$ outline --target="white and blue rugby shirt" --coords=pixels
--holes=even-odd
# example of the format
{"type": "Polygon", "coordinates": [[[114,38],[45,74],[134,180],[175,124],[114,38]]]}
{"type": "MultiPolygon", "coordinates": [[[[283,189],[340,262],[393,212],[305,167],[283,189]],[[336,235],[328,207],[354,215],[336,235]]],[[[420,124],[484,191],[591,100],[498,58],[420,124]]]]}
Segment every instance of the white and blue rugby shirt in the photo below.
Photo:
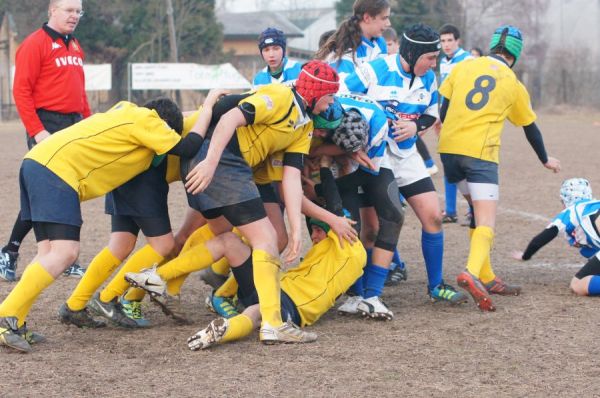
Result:
{"type": "Polygon", "coordinates": [[[346,93],[347,91],[343,83],[345,78],[354,72],[356,68],[363,64],[387,55],[387,47],[385,39],[382,37],[377,37],[370,40],[363,36],[362,41],[353,57],[352,53],[348,52],[339,59],[333,60],[333,53],[327,61],[338,73],[340,77],[340,93],[346,93]]]}
{"type": "Polygon", "coordinates": [[[582,200],[565,209],[554,218],[547,228],[551,228],[552,226],[556,226],[570,245],[576,247],[580,248],[580,254],[587,258],[591,257],[600,251],[600,238],[594,227],[590,216],[600,212],[600,201],[596,200],[582,200]]]}
{"type": "Polygon", "coordinates": [[[268,66],[264,68],[254,77],[253,84],[253,88],[273,83],[281,83],[289,86],[293,85],[296,81],[300,73],[302,65],[298,62],[290,60],[286,57],[284,57],[283,62],[283,70],[281,75],[278,79],[272,76],[269,71],[268,66]]]}
{"type": "MultiPolygon", "coordinates": [[[[426,74],[420,77],[415,77],[411,87],[411,75],[402,69],[399,55],[390,55],[362,65],[351,75],[344,80],[349,91],[366,94],[381,105],[388,119],[395,120],[415,120],[424,114],[438,118],[438,96],[436,79],[433,70],[428,70],[426,74]]],[[[393,141],[392,130],[388,131],[388,141],[395,144],[389,146],[395,155],[405,158],[415,151],[416,136],[410,139],[397,143],[393,141]]]]}
{"type": "Polygon", "coordinates": [[[336,96],[345,111],[353,110],[358,112],[369,125],[369,132],[367,148],[367,154],[376,167],[375,171],[362,166],[360,168],[372,174],[378,174],[380,167],[389,167],[385,161],[388,130],[388,123],[387,118],[381,107],[373,100],[363,95],[347,94],[336,96]]]}
{"type": "Polygon", "coordinates": [[[464,60],[473,59],[470,53],[459,47],[452,56],[453,57],[449,58],[445,55],[442,56],[440,62],[440,85],[450,73],[456,64],[464,60]]]}

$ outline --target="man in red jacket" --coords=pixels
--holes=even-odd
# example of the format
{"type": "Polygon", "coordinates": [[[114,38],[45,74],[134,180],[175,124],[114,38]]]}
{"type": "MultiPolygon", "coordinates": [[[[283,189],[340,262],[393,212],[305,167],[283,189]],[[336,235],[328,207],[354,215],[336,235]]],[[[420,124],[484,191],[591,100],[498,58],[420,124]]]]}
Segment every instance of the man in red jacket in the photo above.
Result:
{"type": "MultiPolygon", "coordinates": [[[[16,66],[13,93],[18,111],[27,133],[27,144],[29,149],[53,133],[70,126],[91,114],[86,95],[83,62],[85,55],[73,33],[83,13],[81,0],[50,0],[48,12],[49,18],[48,22],[27,37],[19,47],[16,54],[16,66]]],[[[16,281],[16,263],[20,244],[32,227],[31,222],[22,220],[19,214],[12,231],[8,244],[0,250],[0,278],[9,281],[16,281]]],[[[66,275],[81,276],[85,270],[75,263],[65,271],[66,275]]]]}

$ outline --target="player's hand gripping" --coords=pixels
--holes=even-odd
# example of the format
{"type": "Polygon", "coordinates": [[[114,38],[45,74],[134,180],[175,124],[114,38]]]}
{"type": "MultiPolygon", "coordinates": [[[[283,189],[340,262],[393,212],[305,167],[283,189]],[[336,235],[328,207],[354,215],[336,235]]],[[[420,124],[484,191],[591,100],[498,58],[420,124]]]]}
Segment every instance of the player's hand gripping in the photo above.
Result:
{"type": "Polygon", "coordinates": [[[209,91],[203,104],[204,107],[207,107],[212,108],[220,98],[231,93],[230,92],[229,90],[221,89],[213,89],[209,91]]]}
{"type": "Polygon", "coordinates": [[[293,231],[295,230],[290,231],[288,238],[288,244],[284,252],[284,260],[285,264],[289,264],[293,262],[298,258],[300,254],[301,244],[301,232],[298,227],[298,231],[293,231]]]}
{"type": "Polygon", "coordinates": [[[199,163],[190,171],[186,177],[186,181],[185,186],[187,191],[191,194],[196,194],[204,191],[208,187],[214,176],[218,163],[219,162],[212,162],[206,159],[199,163]]]}
{"type": "Polygon", "coordinates": [[[398,121],[393,121],[393,130],[394,130],[393,134],[395,142],[401,142],[411,138],[416,135],[417,131],[417,124],[413,121],[407,121],[402,120],[398,121]]]}
{"type": "Polygon", "coordinates": [[[351,244],[355,243],[358,239],[357,232],[353,226],[357,222],[346,217],[336,216],[330,224],[331,229],[337,234],[339,241],[340,245],[343,249],[343,241],[345,240],[351,244]]]}
{"type": "Polygon", "coordinates": [[[548,161],[544,164],[544,167],[556,173],[560,172],[561,168],[560,161],[557,159],[552,157],[548,157],[548,161]]]}
{"type": "Polygon", "coordinates": [[[358,151],[351,154],[350,157],[355,161],[364,167],[368,168],[372,170],[376,170],[376,167],[366,153],[362,149],[358,151]]]}

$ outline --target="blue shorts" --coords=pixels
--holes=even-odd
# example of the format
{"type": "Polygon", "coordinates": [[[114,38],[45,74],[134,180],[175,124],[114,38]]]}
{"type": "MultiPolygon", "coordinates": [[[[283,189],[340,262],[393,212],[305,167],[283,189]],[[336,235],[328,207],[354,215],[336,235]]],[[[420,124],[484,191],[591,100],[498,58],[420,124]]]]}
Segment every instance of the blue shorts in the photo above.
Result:
{"type": "MultiPolygon", "coordinates": [[[[280,294],[281,316],[284,322],[290,320],[296,324],[296,325],[301,326],[301,318],[295,304],[289,296],[282,289],[280,294]]],[[[255,288],[251,295],[247,297],[242,295],[238,289],[238,297],[240,301],[245,307],[249,307],[256,304],[259,304],[258,295],[255,288]]]]}
{"type": "Polygon", "coordinates": [[[454,184],[464,180],[470,183],[482,183],[499,185],[498,163],[462,155],[454,154],[441,153],[440,156],[443,164],[445,177],[447,178],[448,182],[454,184]]]}
{"type": "Polygon", "coordinates": [[[146,217],[149,218],[169,218],[168,207],[168,198],[169,186],[166,179],[167,162],[165,158],[161,164],[156,167],[152,167],[127,182],[106,195],[105,200],[105,213],[115,216],[146,217]]]}
{"type": "MultiPolygon", "coordinates": [[[[240,155],[236,154],[229,148],[225,148],[222,155],[211,182],[204,192],[195,195],[187,194],[188,202],[190,207],[200,212],[212,209],[220,208],[237,204],[260,198],[260,194],[254,182],[252,170],[245,160],[240,155]]],[[[181,161],[181,175],[186,176],[191,169],[207,157],[210,140],[206,139],[198,153],[191,161],[181,161]]]]}
{"type": "Polygon", "coordinates": [[[21,219],[31,221],[71,225],[80,227],[83,223],[78,193],[70,186],[50,170],[34,160],[24,159],[21,166],[19,179],[20,185],[21,219]]]}

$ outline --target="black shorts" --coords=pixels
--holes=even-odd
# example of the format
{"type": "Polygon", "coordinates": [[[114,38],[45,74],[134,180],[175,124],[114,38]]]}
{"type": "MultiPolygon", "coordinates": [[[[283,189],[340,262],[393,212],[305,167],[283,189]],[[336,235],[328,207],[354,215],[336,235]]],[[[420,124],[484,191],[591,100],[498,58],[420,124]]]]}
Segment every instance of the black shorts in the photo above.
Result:
{"type": "Polygon", "coordinates": [[[275,203],[279,204],[281,202],[277,193],[275,183],[271,183],[269,184],[257,184],[258,190],[263,203],[275,203]]]}
{"type": "MultiPolygon", "coordinates": [[[[82,120],[82,115],[78,113],[71,113],[65,114],[57,112],[44,110],[45,109],[37,109],[36,112],[44,128],[51,134],[69,127],[82,120]]],[[[36,144],[35,138],[26,133],[28,149],[32,149],[36,144]]]]}
{"type": "Polygon", "coordinates": [[[137,236],[140,230],[141,230],[145,237],[156,237],[165,235],[171,232],[171,226],[169,216],[163,217],[138,217],[115,215],[111,215],[111,232],[128,232],[136,236],[137,236]]]}
{"type": "Polygon", "coordinates": [[[127,216],[135,218],[164,218],[169,219],[168,206],[168,198],[169,186],[166,180],[167,162],[165,158],[158,166],[150,168],[127,182],[106,195],[105,200],[105,213],[116,216],[127,216]]]}
{"type": "Polygon", "coordinates": [[[498,165],[497,163],[467,156],[462,155],[441,153],[440,156],[443,164],[445,177],[447,178],[448,182],[454,184],[464,180],[471,183],[499,184],[498,165]]]}
{"type": "Polygon", "coordinates": [[[251,200],[233,205],[201,211],[201,213],[205,219],[209,220],[224,216],[232,225],[237,227],[249,224],[267,217],[263,202],[259,197],[251,200]]]}

